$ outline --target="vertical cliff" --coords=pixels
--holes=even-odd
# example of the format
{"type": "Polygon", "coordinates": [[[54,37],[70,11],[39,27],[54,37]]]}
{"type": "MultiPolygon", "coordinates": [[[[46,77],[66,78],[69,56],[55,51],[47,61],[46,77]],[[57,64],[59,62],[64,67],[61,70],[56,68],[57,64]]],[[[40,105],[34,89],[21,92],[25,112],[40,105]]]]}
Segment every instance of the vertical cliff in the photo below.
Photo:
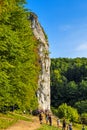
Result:
{"type": "Polygon", "coordinates": [[[35,36],[39,41],[40,43],[38,47],[38,51],[39,57],[40,57],[39,62],[41,66],[41,70],[39,75],[38,84],[38,89],[37,94],[39,106],[39,108],[41,108],[45,110],[45,109],[49,109],[50,111],[50,65],[49,50],[49,45],[45,34],[43,29],[39,23],[38,20],[37,16],[33,13],[30,14],[31,25],[33,32],[35,36]]]}

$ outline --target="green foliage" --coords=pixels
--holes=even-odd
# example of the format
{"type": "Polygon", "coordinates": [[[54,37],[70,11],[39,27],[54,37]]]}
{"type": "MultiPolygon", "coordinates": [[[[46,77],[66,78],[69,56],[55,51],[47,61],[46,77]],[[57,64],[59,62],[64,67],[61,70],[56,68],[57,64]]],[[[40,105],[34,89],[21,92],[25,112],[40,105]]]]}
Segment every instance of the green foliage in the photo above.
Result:
{"type": "Polygon", "coordinates": [[[86,124],[87,126],[87,113],[83,113],[82,115],[81,113],[81,122],[82,124],[86,124]]]}
{"type": "Polygon", "coordinates": [[[0,111],[2,111],[18,109],[24,110],[25,109],[35,109],[37,106],[38,105],[36,96],[35,95],[35,94],[37,90],[38,81],[39,69],[40,67],[38,63],[38,59],[39,57],[37,51],[39,42],[38,41],[34,36],[32,31],[30,27],[31,23],[27,18],[29,14],[30,13],[26,12],[22,5],[25,3],[25,0],[3,0],[5,1],[1,1],[0,10],[0,57],[0,111]]]}
{"type": "Polygon", "coordinates": [[[75,103],[79,101],[86,100],[87,100],[87,58],[77,58],[73,59],[65,58],[58,58],[54,59],[51,59],[51,105],[56,108],[63,103],[67,103],[69,105],[74,107],[75,103]]]}
{"type": "Polygon", "coordinates": [[[57,109],[53,107],[51,107],[51,110],[54,115],[58,116],[58,109],[57,109]]]}
{"type": "Polygon", "coordinates": [[[85,113],[87,113],[87,100],[83,100],[83,101],[76,102],[74,107],[77,109],[80,114],[85,113]]]}
{"type": "Polygon", "coordinates": [[[59,106],[58,109],[58,117],[61,118],[65,117],[67,119],[74,122],[78,121],[79,116],[77,110],[76,109],[71,107],[72,106],[67,106],[67,104],[63,104],[59,106]]]}

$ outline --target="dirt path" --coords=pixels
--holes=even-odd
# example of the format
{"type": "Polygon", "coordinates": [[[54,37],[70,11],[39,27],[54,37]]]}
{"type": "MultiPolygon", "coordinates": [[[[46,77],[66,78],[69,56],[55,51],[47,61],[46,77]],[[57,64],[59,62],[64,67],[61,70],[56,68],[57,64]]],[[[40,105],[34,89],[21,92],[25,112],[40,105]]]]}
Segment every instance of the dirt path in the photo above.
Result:
{"type": "Polygon", "coordinates": [[[39,121],[37,117],[34,117],[32,121],[33,122],[25,121],[21,120],[17,122],[17,123],[5,130],[35,130],[39,128],[40,126],[40,125],[39,121]]]}
{"type": "MultiPolygon", "coordinates": [[[[41,124],[40,123],[38,117],[32,117],[32,122],[30,121],[31,122],[28,121],[20,120],[16,123],[7,129],[5,130],[38,130],[36,129],[40,128],[41,124]]],[[[57,126],[56,123],[56,118],[55,117],[51,117],[53,118],[53,122],[52,125],[57,126]]],[[[43,123],[47,123],[45,121],[45,119],[44,117],[43,123]]]]}

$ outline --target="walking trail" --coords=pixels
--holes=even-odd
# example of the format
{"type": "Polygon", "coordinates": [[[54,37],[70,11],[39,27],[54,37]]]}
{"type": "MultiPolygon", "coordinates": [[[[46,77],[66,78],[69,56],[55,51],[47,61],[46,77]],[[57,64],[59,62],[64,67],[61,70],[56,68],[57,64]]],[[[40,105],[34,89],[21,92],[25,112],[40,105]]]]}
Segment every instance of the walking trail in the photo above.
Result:
{"type": "Polygon", "coordinates": [[[38,118],[39,117],[33,117],[32,122],[21,120],[18,121],[18,122],[7,129],[5,130],[35,130],[39,128],[40,128],[40,124],[38,118]]]}
{"type": "MultiPolygon", "coordinates": [[[[30,121],[19,120],[19,121],[7,129],[5,130],[36,130],[41,127],[41,125],[39,121],[38,117],[32,117],[32,122],[30,121]]],[[[54,118],[53,121],[53,125],[57,126],[56,125],[56,118],[52,117],[54,118]]],[[[43,123],[45,123],[45,119],[44,117],[43,123]]]]}

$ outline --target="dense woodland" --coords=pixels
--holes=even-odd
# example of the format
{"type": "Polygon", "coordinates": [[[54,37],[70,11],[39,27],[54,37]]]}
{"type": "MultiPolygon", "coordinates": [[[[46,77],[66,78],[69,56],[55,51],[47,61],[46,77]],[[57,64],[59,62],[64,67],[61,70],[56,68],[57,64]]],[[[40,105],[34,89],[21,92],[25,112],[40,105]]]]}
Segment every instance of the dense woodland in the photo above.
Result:
{"type": "Polygon", "coordinates": [[[37,45],[38,47],[39,42],[34,36],[31,27],[31,23],[28,19],[30,15],[30,13],[24,8],[25,0],[0,0],[0,110],[1,112],[5,112],[7,110],[22,109],[20,110],[33,109],[37,108],[38,104],[37,99],[35,95],[35,93],[37,89],[38,76],[40,68],[40,66],[38,62],[38,58],[39,58],[37,51],[38,51],[37,45]]]}
{"type": "Polygon", "coordinates": [[[52,107],[57,108],[64,103],[68,105],[77,109],[80,114],[85,113],[87,113],[87,58],[73,58],[75,59],[69,58],[57,58],[55,59],[51,59],[51,103],[52,107]]]}

